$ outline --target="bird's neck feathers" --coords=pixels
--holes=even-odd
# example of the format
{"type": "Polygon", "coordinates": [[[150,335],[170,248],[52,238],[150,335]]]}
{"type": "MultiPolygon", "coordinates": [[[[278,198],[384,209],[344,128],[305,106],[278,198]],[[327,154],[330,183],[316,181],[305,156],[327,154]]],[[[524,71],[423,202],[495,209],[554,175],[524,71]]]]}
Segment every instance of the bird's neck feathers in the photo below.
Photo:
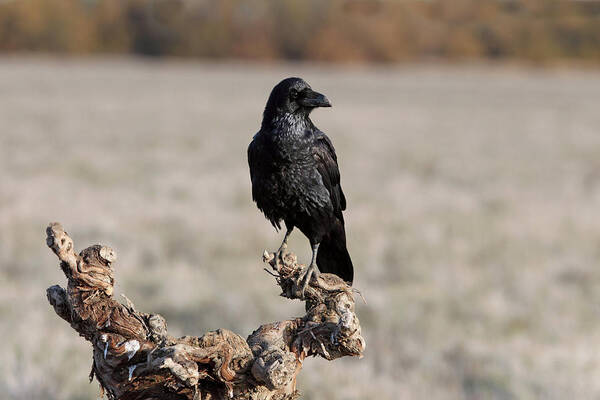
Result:
{"type": "Polygon", "coordinates": [[[279,136],[289,136],[302,135],[308,129],[313,129],[314,126],[307,113],[303,112],[296,112],[294,113],[286,112],[284,113],[279,113],[275,115],[269,115],[265,113],[262,124],[262,130],[266,132],[270,132],[279,136]]]}

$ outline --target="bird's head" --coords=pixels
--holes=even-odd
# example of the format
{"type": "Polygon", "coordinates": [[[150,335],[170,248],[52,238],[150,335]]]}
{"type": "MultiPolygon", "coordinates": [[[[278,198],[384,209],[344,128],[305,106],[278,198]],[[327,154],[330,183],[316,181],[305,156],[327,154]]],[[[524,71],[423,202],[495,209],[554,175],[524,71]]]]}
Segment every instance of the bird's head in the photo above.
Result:
{"type": "Polygon", "coordinates": [[[281,115],[288,114],[292,114],[302,116],[308,116],[313,109],[319,107],[331,107],[331,104],[325,95],[312,90],[310,86],[302,78],[292,77],[283,80],[275,86],[272,90],[266,105],[264,115],[265,120],[274,118],[281,115]]]}

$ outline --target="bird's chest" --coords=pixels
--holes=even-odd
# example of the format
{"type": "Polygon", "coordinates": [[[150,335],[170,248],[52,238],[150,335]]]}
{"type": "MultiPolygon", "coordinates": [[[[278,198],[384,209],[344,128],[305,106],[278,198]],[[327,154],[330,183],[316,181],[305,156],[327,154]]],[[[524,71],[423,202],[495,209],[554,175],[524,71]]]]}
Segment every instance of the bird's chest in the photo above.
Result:
{"type": "Polygon", "coordinates": [[[297,148],[292,150],[288,148],[278,153],[278,158],[273,160],[268,169],[266,179],[269,183],[270,187],[269,191],[272,196],[289,201],[291,198],[300,196],[309,182],[315,177],[316,171],[314,165],[311,161],[312,155],[308,149],[297,148]]]}
{"type": "Polygon", "coordinates": [[[255,188],[260,192],[262,200],[272,206],[273,210],[280,209],[279,214],[283,214],[285,210],[306,208],[309,200],[307,195],[311,188],[319,184],[320,178],[314,163],[314,158],[309,144],[294,142],[275,142],[269,150],[267,156],[265,157],[260,179],[257,180],[259,187],[255,188]]]}

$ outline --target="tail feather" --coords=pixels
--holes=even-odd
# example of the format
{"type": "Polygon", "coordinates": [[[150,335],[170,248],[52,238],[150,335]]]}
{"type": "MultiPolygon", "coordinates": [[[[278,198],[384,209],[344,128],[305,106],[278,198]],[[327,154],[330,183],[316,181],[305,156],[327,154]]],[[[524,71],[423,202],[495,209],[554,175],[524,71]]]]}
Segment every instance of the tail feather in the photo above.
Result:
{"type": "Polygon", "coordinates": [[[337,275],[345,281],[352,284],[354,274],[352,262],[346,246],[346,238],[343,223],[337,224],[335,228],[330,234],[324,237],[319,246],[316,261],[319,270],[324,273],[332,273],[337,275]]]}

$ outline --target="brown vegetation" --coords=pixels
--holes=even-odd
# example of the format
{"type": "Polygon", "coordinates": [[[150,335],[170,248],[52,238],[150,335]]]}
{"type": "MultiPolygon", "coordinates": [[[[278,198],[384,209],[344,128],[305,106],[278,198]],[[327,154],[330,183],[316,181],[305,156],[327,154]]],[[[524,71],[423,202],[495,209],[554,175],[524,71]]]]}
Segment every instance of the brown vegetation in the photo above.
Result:
{"type": "Polygon", "coordinates": [[[294,59],[342,62],[393,62],[434,58],[461,59],[520,59],[538,61],[561,59],[600,61],[600,2],[560,0],[486,0],[422,1],[340,0],[329,2],[317,0],[226,1],[146,0],[23,0],[0,3],[0,51],[37,51],[67,53],[132,53],[161,56],[262,59],[294,59]]]}

